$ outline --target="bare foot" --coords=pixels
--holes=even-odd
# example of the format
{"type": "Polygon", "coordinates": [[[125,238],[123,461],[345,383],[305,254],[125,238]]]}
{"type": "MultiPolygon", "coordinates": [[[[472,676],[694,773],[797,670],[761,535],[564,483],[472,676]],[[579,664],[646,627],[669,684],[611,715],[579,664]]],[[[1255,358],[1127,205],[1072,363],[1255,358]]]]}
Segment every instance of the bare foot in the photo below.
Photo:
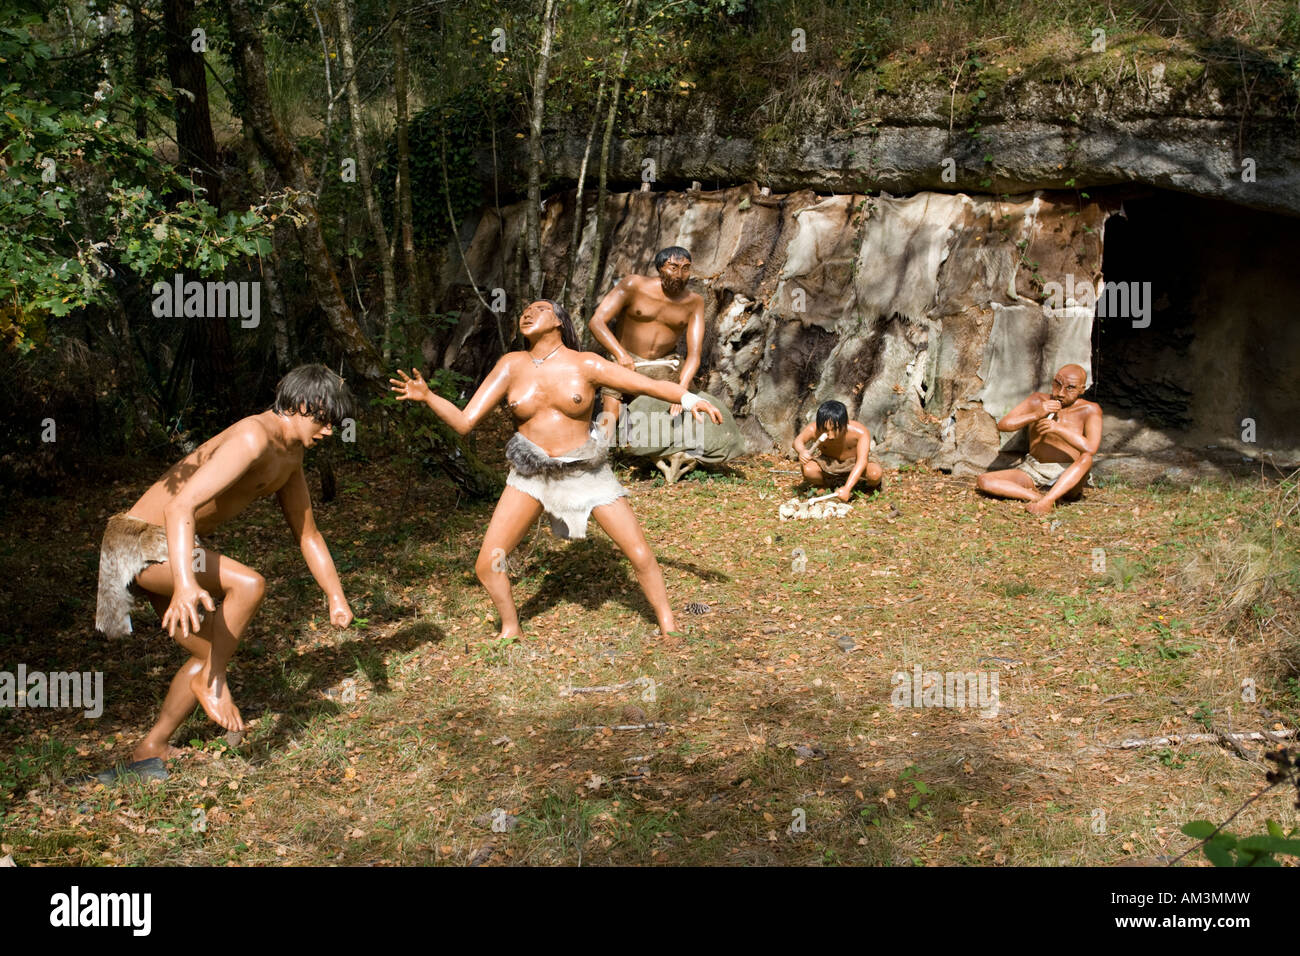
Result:
{"type": "Polygon", "coordinates": [[[1054,503],[1041,498],[1025,504],[1026,511],[1042,516],[1049,514],[1053,509],[1054,503]]]}
{"type": "Polygon", "coordinates": [[[521,629],[517,628],[507,628],[503,627],[497,635],[495,639],[500,642],[510,639],[522,639],[523,635],[521,629]]]}
{"type": "Polygon", "coordinates": [[[205,665],[203,669],[191,679],[190,687],[204,710],[211,719],[227,730],[238,731],[244,730],[243,721],[230,693],[224,673],[218,677],[209,677],[209,666],[205,665]]]}
{"type": "Polygon", "coordinates": [[[660,632],[665,635],[677,631],[674,617],[671,611],[667,611],[664,616],[659,618],[658,622],[660,632]]]}
{"type": "Polygon", "coordinates": [[[137,762],[157,757],[166,760],[173,759],[183,755],[187,752],[187,748],[179,748],[169,745],[153,745],[143,741],[132,753],[131,760],[137,762]]]}

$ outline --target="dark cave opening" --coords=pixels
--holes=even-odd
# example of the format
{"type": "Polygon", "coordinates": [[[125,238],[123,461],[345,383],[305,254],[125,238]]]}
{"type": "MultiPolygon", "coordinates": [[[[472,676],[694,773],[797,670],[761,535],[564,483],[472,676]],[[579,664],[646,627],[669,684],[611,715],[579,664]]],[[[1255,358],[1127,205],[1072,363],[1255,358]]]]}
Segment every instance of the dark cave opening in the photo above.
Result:
{"type": "Polygon", "coordinates": [[[1300,220],[1164,190],[1123,198],[1122,211],[1106,220],[1102,272],[1107,285],[1136,296],[1125,315],[1106,315],[1106,295],[1099,299],[1093,331],[1093,393],[1107,415],[1133,420],[1184,445],[1242,445],[1247,419],[1254,423],[1256,448],[1293,456],[1300,447],[1300,273],[1300,220]],[[1149,313],[1133,309],[1133,302],[1149,303],[1149,313]]]}

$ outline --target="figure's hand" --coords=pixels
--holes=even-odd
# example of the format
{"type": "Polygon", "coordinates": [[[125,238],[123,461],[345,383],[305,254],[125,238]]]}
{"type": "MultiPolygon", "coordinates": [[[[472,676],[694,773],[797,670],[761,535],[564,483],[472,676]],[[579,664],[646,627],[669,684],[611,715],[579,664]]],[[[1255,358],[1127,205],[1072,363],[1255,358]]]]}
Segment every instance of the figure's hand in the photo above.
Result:
{"type": "Polygon", "coordinates": [[[714,424],[722,424],[723,420],[722,414],[716,407],[706,400],[702,399],[698,399],[692,410],[692,414],[697,422],[701,422],[705,419],[702,417],[706,414],[714,424]]]}
{"type": "Polygon", "coordinates": [[[397,393],[397,399],[424,402],[426,403],[431,391],[418,369],[413,369],[414,378],[408,377],[403,370],[399,369],[397,373],[402,379],[389,379],[392,386],[391,391],[397,393]]]}
{"type": "Polygon", "coordinates": [[[196,583],[188,586],[183,586],[175,590],[168,607],[162,618],[162,627],[174,638],[178,625],[184,637],[199,631],[201,625],[198,613],[199,603],[210,613],[215,611],[215,605],[210,594],[196,583]]]}
{"type": "Polygon", "coordinates": [[[682,411],[682,405],[679,403],[674,403],[669,406],[669,412],[670,416],[675,416],[682,411]]]}
{"type": "Polygon", "coordinates": [[[630,353],[625,352],[620,356],[616,357],[617,364],[630,370],[635,371],[635,360],[630,353]]]}
{"type": "Polygon", "coordinates": [[[836,495],[839,500],[846,503],[850,501],[852,491],[847,485],[837,490],[836,495]]]}
{"type": "Polygon", "coordinates": [[[330,623],[339,628],[347,628],[353,619],[353,613],[348,603],[341,593],[329,598],[330,623]]]}
{"type": "Polygon", "coordinates": [[[1055,431],[1058,427],[1058,422],[1045,418],[1040,418],[1031,424],[1031,431],[1035,438],[1041,438],[1055,431]]]}
{"type": "Polygon", "coordinates": [[[1042,404],[1041,412],[1044,417],[1051,414],[1058,414],[1062,410],[1062,406],[1060,402],[1052,399],[1047,399],[1042,404]]]}
{"type": "Polygon", "coordinates": [[[812,462],[812,455],[806,450],[796,450],[798,458],[801,464],[808,464],[812,462]]]}

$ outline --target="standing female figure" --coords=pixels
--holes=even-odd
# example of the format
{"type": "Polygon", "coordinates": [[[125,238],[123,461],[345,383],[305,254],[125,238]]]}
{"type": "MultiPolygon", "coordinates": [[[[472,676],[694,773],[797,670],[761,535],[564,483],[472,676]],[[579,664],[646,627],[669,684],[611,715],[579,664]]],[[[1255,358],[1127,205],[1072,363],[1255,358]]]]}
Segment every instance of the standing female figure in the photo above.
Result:
{"type": "Polygon", "coordinates": [[[592,406],[601,388],[608,387],[630,394],[646,394],[680,405],[700,422],[706,414],[715,424],[723,421],[719,409],[675,383],[650,379],[590,352],[580,352],[572,323],[563,307],[548,299],[529,304],[520,317],[519,328],[528,349],[507,353],[495,365],[463,410],[433,392],[416,369],[412,377],[399,370],[400,379],[389,379],[399,399],[423,402],[460,435],[467,435],[497,403],[505,400],[518,425],[505,450],[511,466],[506,486],[491,519],[475,566],[478,578],[490,594],[502,621],[498,638],[518,637],[521,632],[504,560],[544,509],[550,517],[553,531],[563,538],[585,538],[588,516],[592,516],[629,559],[665,636],[676,630],[661,570],[607,461],[608,441],[605,430],[592,424],[592,406]]]}

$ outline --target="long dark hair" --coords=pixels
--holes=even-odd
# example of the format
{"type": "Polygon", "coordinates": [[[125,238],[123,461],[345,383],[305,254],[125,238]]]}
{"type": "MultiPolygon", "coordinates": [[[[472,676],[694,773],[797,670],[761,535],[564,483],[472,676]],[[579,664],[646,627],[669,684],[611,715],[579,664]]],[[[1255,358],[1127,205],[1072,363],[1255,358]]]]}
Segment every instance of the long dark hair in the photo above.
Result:
{"type": "Polygon", "coordinates": [[[577,334],[571,318],[568,312],[559,302],[548,299],[540,299],[539,301],[544,302],[551,306],[554,313],[560,322],[562,342],[565,347],[574,350],[580,350],[577,334]]]}

